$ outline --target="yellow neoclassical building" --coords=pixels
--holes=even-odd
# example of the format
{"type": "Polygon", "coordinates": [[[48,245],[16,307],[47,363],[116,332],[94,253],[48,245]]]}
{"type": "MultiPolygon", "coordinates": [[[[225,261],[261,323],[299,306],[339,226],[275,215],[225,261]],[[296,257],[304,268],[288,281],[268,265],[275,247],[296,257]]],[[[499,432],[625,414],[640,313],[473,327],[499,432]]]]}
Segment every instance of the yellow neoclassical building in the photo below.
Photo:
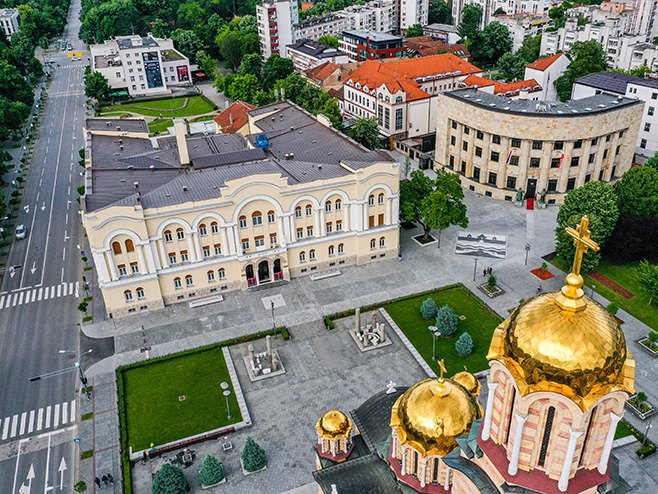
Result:
{"type": "Polygon", "coordinates": [[[398,256],[399,167],[384,151],[370,151],[331,128],[324,116],[315,117],[285,101],[250,111],[246,134],[214,135],[192,134],[186,121],[175,121],[175,135],[150,139],[144,120],[90,118],[86,124],[86,174],[83,219],[108,314],[114,318],[183,301],[198,302],[227,290],[245,289],[309,274],[320,274],[348,265],[361,264],[398,256]]]}

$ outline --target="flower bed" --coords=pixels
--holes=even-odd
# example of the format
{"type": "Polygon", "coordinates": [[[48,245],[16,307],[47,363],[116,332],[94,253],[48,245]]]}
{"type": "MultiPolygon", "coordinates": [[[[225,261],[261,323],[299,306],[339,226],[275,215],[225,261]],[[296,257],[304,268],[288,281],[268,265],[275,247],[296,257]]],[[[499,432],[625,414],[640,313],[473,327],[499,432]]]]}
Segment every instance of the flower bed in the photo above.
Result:
{"type": "Polygon", "coordinates": [[[492,289],[487,283],[483,283],[485,284],[478,285],[478,288],[490,298],[494,298],[506,292],[496,284],[492,289]]]}
{"type": "Polygon", "coordinates": [[[631,299],[636,295],[631,292],[616,282],[597,271],[592,271],[589,273],[589,277],[601,283],[621,296],[626,299],[631,299]]]}
{"type": "Polygon", "coordinates": [[[540,267],[532,270],[530,272],[542,280],[547,280],[552,278],[556,275],[554,275],[549,271],[540,267]]]}
{"type": "Polygon", "coordinates": [[[653,404],[648,401],[638,401],[638,394],[635,394],[628,399],[625,405],[635,415],[642,420],[644,420],[655,414],[658,411],[653,404]]]}
{"type": "Polygon", "coordinates": [[[642,347],[642,348],[653,356],[655,357],[658,356],[658,343],[652,343],[647,336],[645,338],[638,340],[638,342],[642,347]]]}

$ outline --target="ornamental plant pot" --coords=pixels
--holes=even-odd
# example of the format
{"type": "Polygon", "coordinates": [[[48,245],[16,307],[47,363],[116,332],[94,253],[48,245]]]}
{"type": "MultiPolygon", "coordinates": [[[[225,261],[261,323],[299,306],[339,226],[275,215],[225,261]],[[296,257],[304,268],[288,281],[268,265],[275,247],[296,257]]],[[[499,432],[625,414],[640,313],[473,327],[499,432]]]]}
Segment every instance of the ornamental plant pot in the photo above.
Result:
{"type": "Polygon", "coordinates": [[[225,476],[222,480],[214,484],[208,485],[201,484],[201,489],[204,490],[210,489],[218,486],[226,482],[227,480],[225,476]]]}
{"type": "Polygon", "coordinates": [[[501,295],[505,293],[505,291],[497,285],[492,289],[487,283],[482,283],[484,284],[478,285],[478,288],[490,298],[494,298],[501,295]]]}
{"type": "Polygon", "coordinates": [[[658,412],[656,408],[651,402],[647,401],[642,402],[638,403],[634,401],[637,397],[637,393],[628,399],[625,404],[625,407],[629,409],[632,413],[642,420],[645,420],[658,412]]]}
{"type": "Polygon", "coordinates": [[[641,338],[643,339],[638,340],[638,342],[645,351],[654,357],[658,356],[658,343],[656,344],[652,344],[648,337],[641,338]]]}

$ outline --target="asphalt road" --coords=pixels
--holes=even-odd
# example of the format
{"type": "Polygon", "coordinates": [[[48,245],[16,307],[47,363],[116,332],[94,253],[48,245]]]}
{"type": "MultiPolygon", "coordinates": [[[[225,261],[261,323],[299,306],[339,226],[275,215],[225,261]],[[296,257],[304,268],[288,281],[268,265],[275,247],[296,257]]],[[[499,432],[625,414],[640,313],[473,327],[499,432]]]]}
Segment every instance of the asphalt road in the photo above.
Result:
{"type": "MultiPolygon", "coordinates": [[[[80,0],[74,0],[63,38],[71,41],[74,51],[83,51],[82,61],[73,62],[64,51],[51,50],[47,57],[54,59],[52,81],[17,222],[28,227],[26,239],[14,240],[6,266],[21,266],[5,274],[0,285],[0,493],[8,494],[51,491],[47,483],[63,458],[69,466],[66,475],[72,474],[72,441],[67,441],[53,448],[44,443],[49,434],[59,437],[75,434],[75,415],[76,353],[80,350],[77,306],[84,295],[81,284],[80,220],[76,189],[82,182],[78,151],[83,145],[82,127],[86,116],[83,77],[87,55],[82,42],[78,40],[80,0]],[[42,443],[43,448],[21,455],[17,454],[21,445],[28,450],[42,443]],[[30,488],[26,482],[32,463],[36,472],[30,488]],[[31,382],[30,378],[50,373],[56,375],[31,382]],[[60,354],[60,349],[73,351],[60,354]]],[[[63,492],[73,492],[69,485],[63,492]]]]}

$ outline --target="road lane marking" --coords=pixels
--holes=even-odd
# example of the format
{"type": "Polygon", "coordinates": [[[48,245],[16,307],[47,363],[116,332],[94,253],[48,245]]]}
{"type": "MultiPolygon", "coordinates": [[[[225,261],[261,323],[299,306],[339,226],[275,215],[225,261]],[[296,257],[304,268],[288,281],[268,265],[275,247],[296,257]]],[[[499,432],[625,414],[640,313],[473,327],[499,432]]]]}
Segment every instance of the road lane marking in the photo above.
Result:
{"type": "Polygon", "coordinates": [[[44,409],[43,408],[39,408],[37,415],[37,429],[35,430],[39,431],[42,429],[43,423],[43,413],[44,409]]]}
{"type": "Polygon", "coordinates": [[[54,410],[54,416],[53,427],[56,428],[59,426],[60,418],[60,404],[56,404],[54,410]]]}
{"type": "Polygon", "coordinates": [[[55,296],[60,297],[61,295],[61,290],[62,286],[61,285],[57,285],[57,295],[55,296]]]}
{"type": "Polygon", "coordinates": [[[2,309],[4,302],[5,296],[3,295],[1,296],[0,297],[0,309],[2,309]]]}
{"type": "Polygon", "coordinates": [[[20,292],[19,294],[19,298],[18,305],[21,305],[23,301],[23,299],[25,292],[20,292]]]}
{"type": "Polygon", "coordinates": [[[62,405],[62,424],[66,424],[68,421],[68,402],[64,402],[62,405]]]}
{"type": "Polygon", "coordinates": [[[71,402],[70,411],[70,418],[71,422],[75,422],[76,418],[77,420],[76,413],[76,400],[72,400],[71,402]]]}
{"type": "Polygon", "coordinates": [[[15,414],[12,418],[10,437],[15,437],[16,435],[18,424],[18,420],[19,415],[15,414]]]}
{"type": "Polygon", "coordinates": [[[28,433],[32,433],[34,429],[35,410],[31,410],[29,415],[28,432],[28,433]]]}
{"type": "Polygon", "coordinates": [[[19,435],[23,435],[24,434],[27,423],[27,412],[22,412],[20,420],[19,435]]]}
{"type": "Polygon", "coordinates": [[[40,301],[41,301],[42,297],[42,288],[39,288],[38,293],[37,300],[40,301]]]}
{"type": "Polygon", "coordinates": [[[7,438],[9,430],[10,421],[10,417],[6,417],[4,420],[4,423],[2,435],[2,440],[4,440],[7,438]]]}
{"type": "Polygon", "coordinates": [[[47,406],[46,409],[46,415],[45,424],[45,428],[50,428],[51,420],[51,412],[52,414],[51,406],[47,406]]]}

